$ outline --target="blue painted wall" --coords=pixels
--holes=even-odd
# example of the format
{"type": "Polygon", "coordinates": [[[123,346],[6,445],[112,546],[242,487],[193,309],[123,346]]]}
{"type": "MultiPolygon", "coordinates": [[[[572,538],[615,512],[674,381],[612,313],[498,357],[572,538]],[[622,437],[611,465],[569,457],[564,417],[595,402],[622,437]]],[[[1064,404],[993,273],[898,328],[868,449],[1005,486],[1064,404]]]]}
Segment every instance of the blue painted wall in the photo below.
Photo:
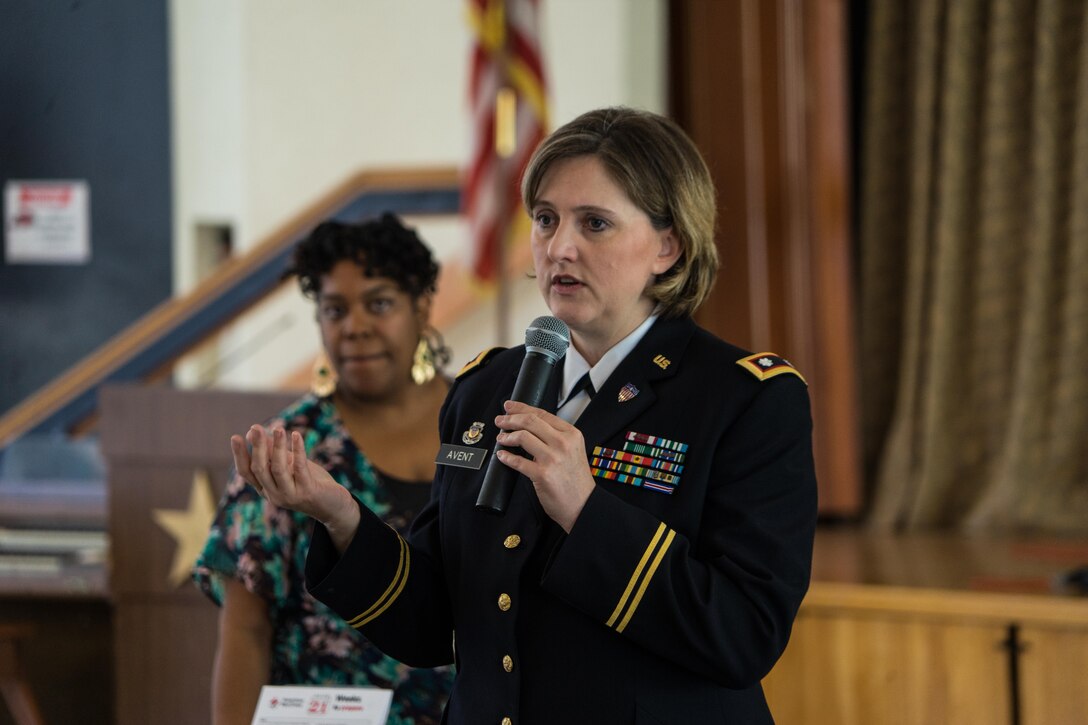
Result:
{"type": "Polygon", "coordinates": [[[171,294],[171,180],[167,0],[0,0],[0,187],[9,179],[85,179],[90,187],[91,261],[85,265],[12,265],[0,256],[0,413],[6,412],[171,294]]]}

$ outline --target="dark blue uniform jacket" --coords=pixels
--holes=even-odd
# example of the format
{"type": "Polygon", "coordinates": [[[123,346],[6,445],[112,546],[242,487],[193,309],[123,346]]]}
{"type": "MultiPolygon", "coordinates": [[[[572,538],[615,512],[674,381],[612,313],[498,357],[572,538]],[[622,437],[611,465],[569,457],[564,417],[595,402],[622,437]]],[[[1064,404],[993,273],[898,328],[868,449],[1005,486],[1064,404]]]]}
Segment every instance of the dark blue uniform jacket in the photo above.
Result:
{"type": "MultiPolygon", "coordinates": [[[[430,502],[404,540],[363,507],[361,529],[340,558],[318,525],[306,570],[309,589],[390,655],[415,666],[456,663],[458,672],[445,720],[456,725],[590,723],[772,723],[760,684],[783,650],[809,580],[816,511],[816,486],[811,447],[811,421],[806,384],[785,361],[772,355],[750,356],[684,319],[658,321],[600,389],[578,422],[597,485],[569,536],[545,515],[527,478],[519,478],[505,515],[492,515],[474,510],[484,470],[439,465],[430,502]]],[[[512,390],[525,350],[522,346],[497,353],[456,379],[440,418],[441,442],[491,452],[497,431],[493,422],[512,390]]],[[[558,372],[545,400],[556,400],[558,372]]]]}

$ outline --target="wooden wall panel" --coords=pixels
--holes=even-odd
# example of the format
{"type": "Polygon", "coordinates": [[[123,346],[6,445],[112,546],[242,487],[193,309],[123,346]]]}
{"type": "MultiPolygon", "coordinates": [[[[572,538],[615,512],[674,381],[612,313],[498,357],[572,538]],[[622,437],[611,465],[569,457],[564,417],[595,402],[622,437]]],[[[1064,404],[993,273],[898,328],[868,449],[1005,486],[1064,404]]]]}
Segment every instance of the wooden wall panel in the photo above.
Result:
{"type": "MultiPolygon", "coordinates": [[[[33,628],[32,637],[21,642],[19,663],[45,722],[54,725],[77,723],[81,725],[111,725],[114,721],[113,671],[110,665],[113,659],[113,622],[111,609],[106,599],[69,596],[20,596],[9,593],[0,598],[0,623],[30,623],[33,628]]],[[[0,698],[0,725],[17,725],[15,718],[0,698]]]]}
{"type": "Polygon", "coordinates": [[[149,599],[129,599],[118,605],[115,617],[115,669],[118,680],[116,711],[118,724],[154,723],[158,725],[187,725],[210,720],[211,673],[217,639],[218,609],[208,601],[179,603],[163,598],[149,599]]]}
{"type": "Polygon", "coordinates": [[[875,723],[882,725],[1047,725],[1088,722],[1088,599],[1054,590],[1053,582],[1072,565],[1085,560],[1088,542],[980,534],[970,537],[948,532],[914,532],[899,535],[838,526],[817,531],[812,585],[802,605],[788,647],[764,683],[771,709],[779,725],[847,725],[875,723]]]}
{"type": "Polygon", "coordinates": [[[1075,630],[1066,628],[1028,626],[1021,629],[1020,634],[1023,650],[1020,659],[1022,725],[1048,725],[1056,723],[1088,723],[1088,629],[1075,630]]]}
{"type": "Polygon", "coordinates": [[[773,715],[779,725],[931,725],[938,722],[960,725],[991,725],[1008,722],[1010,710],[1006,659],[999,645],[1006,633],[1002,626],[994,624],[951,623],[908,618],[855,615],[829,616],[812,614],[800,616],[789,648],[764,684],[773,715]]]}
{"type": "Polygon", "coordinates": [[[712,295],[699,312],[699,322],[729,341],[748,341],[765,334],[766,324],[759,310],[752,311],[752,302],[766,299],[763,240],[762,183],[748,184],[762,175],[762,154],[745,154],[747,143],[758,144],[758,112],[755,124],[743,114],[745,95],[742,54],[745,48],[740,6],[735,1],[709,3],[684,1],[671,3],[670,84],[672,115],[694,139],[706,159],[717,188],[719,219],[718,247],[722,266],[712,295]],[[714,28],[714,33],[700,33],[702,28],[714,28]],[[757,227],[749,229],[749,221],[757,227]]]}
{"type": "Polygon", "coordinates": [[[847,518],[861,511],[861,494],[851,256],[845,0],[672,0],[670,7],[670,103],[672,116],[689,132],[706,157],[718,189],[719,215],[718,245],[723,264],[714,293],[697,315],[699,322],[723,338],[756,351],[770,350],[786,356],[801,369],[810,383],[822,514],[847,518]]]}
{"type": "Polygon", "coordinates": [[[189,511],[195,476],[202,471],[211,485],[213,500],[219,501],[231,463],[229,435],[272,416],[295,398],[295,394],[210,391],[181,391],[165,387],[106,386],[100,398],[102,447],[108,463],[110,492],[111,590],[114,602],[114,663],[116,695],[116,725],[183,725],[209,721],[211,672],[217,638],[218,609],[188,580],[176,583],[170,577],[179,542],[153,519],[154,510],[189,511]]]}

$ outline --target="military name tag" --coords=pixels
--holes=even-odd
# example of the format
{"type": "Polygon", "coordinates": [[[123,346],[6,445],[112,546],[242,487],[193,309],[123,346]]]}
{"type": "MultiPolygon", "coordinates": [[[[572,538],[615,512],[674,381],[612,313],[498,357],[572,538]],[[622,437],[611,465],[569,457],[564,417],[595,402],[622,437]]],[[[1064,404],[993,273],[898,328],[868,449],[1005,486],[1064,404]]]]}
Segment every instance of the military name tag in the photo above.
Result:
{"type": "Polygon", "coordinates": [[[481,469],[487,452],[485,449],[478,449],[450,444],[442,444],[435,462],[440,465],[449,465],[477,470],[481,469]]]}

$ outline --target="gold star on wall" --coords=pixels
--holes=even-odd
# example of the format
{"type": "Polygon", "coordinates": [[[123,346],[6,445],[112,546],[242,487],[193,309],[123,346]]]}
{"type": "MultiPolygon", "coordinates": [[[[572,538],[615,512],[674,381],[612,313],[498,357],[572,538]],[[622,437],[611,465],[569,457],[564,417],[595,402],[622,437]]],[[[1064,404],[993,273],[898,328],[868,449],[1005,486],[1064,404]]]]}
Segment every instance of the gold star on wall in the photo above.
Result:
{"type": "Polygon", "coordinates": [[[186,510],[154,509],[151,516],[159,526],[177,541],[173,562],[168,578],[175,587],[180,585],[189,579],[191,569],[203,547],[209,532],[209,528],[215,513],[215,503],[208,474],[205,470],[199,469],[194,472],[188,507],[186,510]]]}

